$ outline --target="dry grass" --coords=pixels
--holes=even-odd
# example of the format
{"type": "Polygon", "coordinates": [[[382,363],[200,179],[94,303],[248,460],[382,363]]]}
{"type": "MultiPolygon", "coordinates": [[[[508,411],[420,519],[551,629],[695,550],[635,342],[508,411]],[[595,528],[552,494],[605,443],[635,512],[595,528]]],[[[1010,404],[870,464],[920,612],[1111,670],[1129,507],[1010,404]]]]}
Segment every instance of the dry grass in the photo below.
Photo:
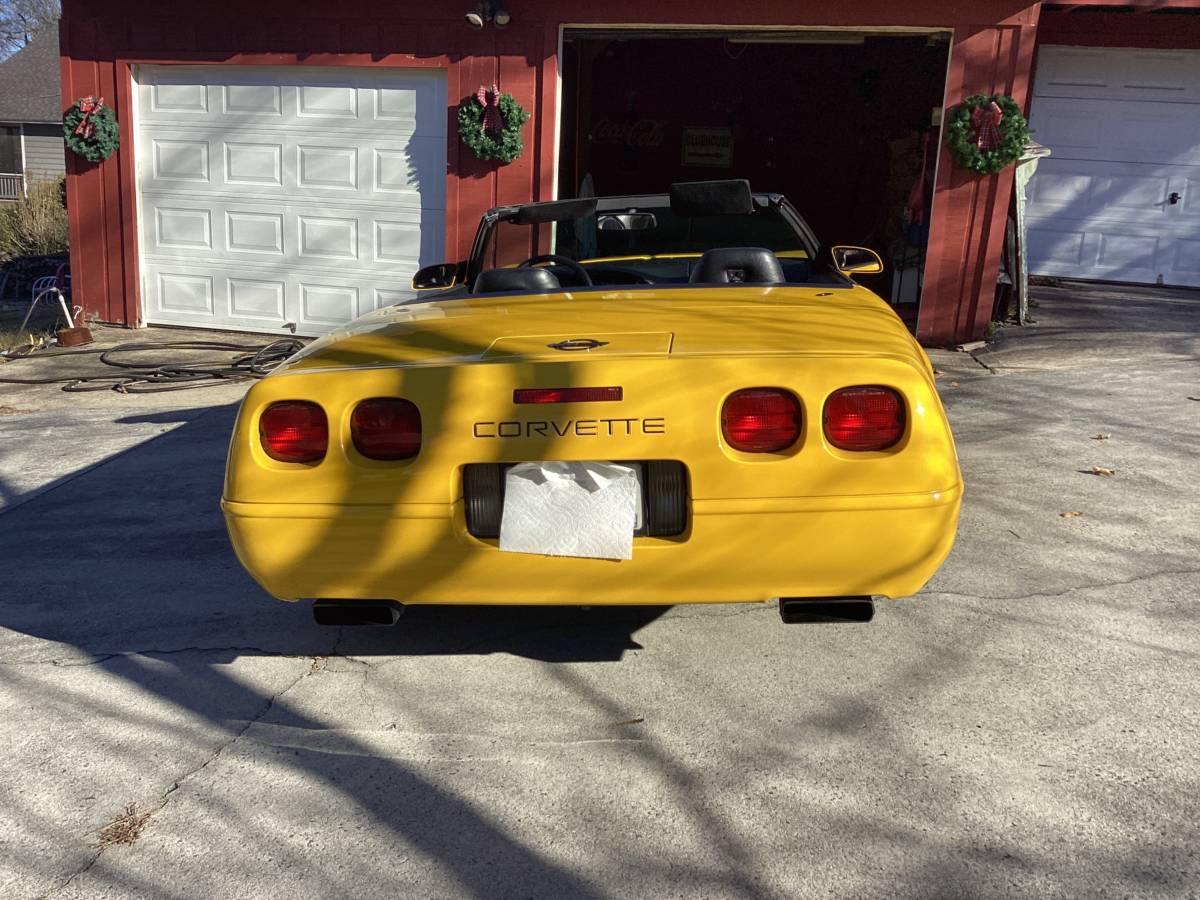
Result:
{"type": "Polygon", "coordinates": [[[99,831],[98,841],[92,846],[97,849],[103,849],[120,844],[132,844],[140,835],[151,816],[151,811],[139,811],[134,804],[129,804],[121,814],[99,831]]]}
{"type": "Polygon", "coordinates": [[[39,256],[64,252],[68,246],[68,226],[61,181],[32,183],[28,190],[28,197],[13,203],[7,203],[0,207],[0,260],[20,256],[39,256]]]}

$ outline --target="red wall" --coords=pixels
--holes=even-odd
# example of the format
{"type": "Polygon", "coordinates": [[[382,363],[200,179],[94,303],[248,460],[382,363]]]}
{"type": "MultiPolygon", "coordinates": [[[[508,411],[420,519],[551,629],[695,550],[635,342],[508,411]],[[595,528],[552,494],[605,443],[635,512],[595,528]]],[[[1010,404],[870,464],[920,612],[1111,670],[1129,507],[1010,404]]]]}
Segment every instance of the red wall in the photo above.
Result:
{"type": "MultiPolygon", "coordinates": [[[[625,0],[510,0],[513,22],[507,29],[472,30],[461,20],[469,0],[448,3],[291,0],[259,0],[252,5],[221,0],[167,7],[158,0],[65,0],[61,27],[64,105],[88,94],[103,94],[122,123],[122,150],[99,166],[71,157],[68,170],[73,286],[86,311],[110,322],[139,323],[136,211],[132,154],[130,66],[140,62],[170,62],[279,65],[430,66],[446,69],[452,105],[483,83],[497,82],[534,115],[526,133],[527,153],[512,165],[497,169],[474,160],[454,137],[453,107],[449,109],[447,252],[457,257],[466,252],[480,212],[494,204],[549,198],[553,192],[558,37],[560,24],[699,24],[954,28],[946,102],[950,106],[971,92],[999,91],[1026,103],[1039,5],[1028,0],[919,0],[903,4],[873,0],[852,4],[798,4],[789,0],[737,3],[625,0]]],[[[944,150],[941,154],[918,336],[929,344],[969,339],[981,333],[990,315],[1012,173],[982,178],[952,167],[944,150]]]]}
{"type": "Polygon", "coordinates": [[[1151,49],[1200,49],[1200,14],[1181,14],[1177,12],[1132,12],[1092,11],[1085,8],[1047,10],[1043,13],[1038,32],[1038,44],[1049,44],[1094,47],[1121,47],[1151,49]]]}

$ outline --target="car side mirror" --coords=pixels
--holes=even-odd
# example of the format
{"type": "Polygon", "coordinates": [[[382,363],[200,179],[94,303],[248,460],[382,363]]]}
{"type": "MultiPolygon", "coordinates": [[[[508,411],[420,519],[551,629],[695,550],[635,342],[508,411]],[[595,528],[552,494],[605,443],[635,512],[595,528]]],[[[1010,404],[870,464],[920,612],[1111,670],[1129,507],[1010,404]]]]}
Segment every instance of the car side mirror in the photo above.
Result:
{"type": "Polygon", "coordinates": [[[412,278],[412,289],[417,290],[425,290],[447,288],[453,286],[457,281],[459,266],[453,263],[443,263],[420,268],[412,278]]]}
{"type": "Polygon", "coordinates": [[[878,274],[884,270],[883,262],[879,255],[871,249],[848,245],[837,245],[830,250],[834,265],[844,275],[858,274],[878,274]]]}

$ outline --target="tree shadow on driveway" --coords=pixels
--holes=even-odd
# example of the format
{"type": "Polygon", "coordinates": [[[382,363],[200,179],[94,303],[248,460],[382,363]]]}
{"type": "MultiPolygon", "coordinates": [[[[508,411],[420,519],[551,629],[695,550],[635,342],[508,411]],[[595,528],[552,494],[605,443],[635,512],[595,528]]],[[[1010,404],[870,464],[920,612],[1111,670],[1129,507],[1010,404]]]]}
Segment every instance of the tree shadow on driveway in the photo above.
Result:
{"type": "MultiPolygon", "coordinates": [[[[170,706],[200,720],[203,734],[187,733],[191,744],[208,742],[214,757],[253,726],[269,727],[274,720],[311,733],[331,729],[329,723],[278,700],[329,656],[348,651],[356,657],[504,653],[550,663],[616,661],[638,645],[633,633],[665,612],[665,607],[584,610],[569,608],[413,608],[396,627],[352,635],[313,624],[309,604],[283,604],[268,597],[242,570],[230,549],[219,507],[225,452],[237,407],[229,404],[190,418],[155,412],[165,422],[184,420],[175,430],[125,452],[0,516],[0,531],[9,564],[0,603],[0,641],[2,690],[44,708],[75,708],[80,718],[106,722],[123,718],[143,730],[147,749],[166,737],[149,716],[140,727],[126,710],[33,676],[39,663],[86,666],[91,676],[124,681],[127,695],[147,695],[149,707],[170,706]],[[232,673],[227,663],[253,656],[306,657],[294,681],[272,694],[232,673]]],[[[274,765],[336,793],[406,845],[438,861],[457,891],[474,896],[494,896],[497,872],[478,862],[482,857],[502,862],[511,875],[540,885],[544,896],[598,897],[590,884],[516,839],[463,798],[438,785],[401,760],[382,757],[363,739],[339,730],[336,752],[299,751],[279,755],[274,765]]],[[[93,822],[52,819],[40,840],[61,855],[63,842],[74,848],[79,871],[91,868],[91,878],[106,875],[82,842],[93,822]]],[[[8,795],[0,814],[20,822],[37,818],[17,795],[8,795]]],[[[45,860],[14,851],[7,864],[32,872],[46,871],[45,860]]],[[[161,802],[166,802],[179,773],[168,759],[161,773],[161,802]]]]}
{"type": "MultiPolygon", "coordinates": [[[[219,507],[225,452],[237,407],[228,404],[200,416],[169,411],[123,418],[117,422],[184,422],[177,429],[115,457],[79,477],[65,480],[43,495],[0,518],[7,558],[15,563],[0,608],[0,625],[33,637],[65,644],[93,655],[218,648],[289,655],[327,654],[338,631],[313,624],[309,603],[285,604],[268,597],[241,569],[229,545],[219,507]]],[[[631,635],[664,613],[666,606],[593,609],[518,606],[512,607],[411,607],[394,629],[364,629],[346,639],[355,654],[425,654],[506,652],[553,662],[619,660],[624,650],[640,648],[631,635]]]]}

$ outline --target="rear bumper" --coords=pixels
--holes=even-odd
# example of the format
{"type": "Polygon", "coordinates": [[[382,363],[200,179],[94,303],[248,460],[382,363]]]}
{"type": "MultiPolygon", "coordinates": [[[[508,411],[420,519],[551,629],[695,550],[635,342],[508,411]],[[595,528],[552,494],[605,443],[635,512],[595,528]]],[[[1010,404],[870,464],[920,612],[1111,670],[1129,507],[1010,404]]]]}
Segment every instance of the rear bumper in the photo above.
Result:
{"type": "Polygon", "coordinates": [[[782,596],[909,595],[920,589],[948,555],[955,536],[962,489],[959,484],[944,492],[856,497],[692,501],[689,531],[678,538],[636,538],[632,560],[619,561],[550,557],[500,552],[493,543],[468,535],[461,503],[382,506],[246,503],[221,501],[233,547],[245,568],[272,595],[282,598],[392,599],[405,603],[448,604],[659,604],[754,601],[782,596]]]}

